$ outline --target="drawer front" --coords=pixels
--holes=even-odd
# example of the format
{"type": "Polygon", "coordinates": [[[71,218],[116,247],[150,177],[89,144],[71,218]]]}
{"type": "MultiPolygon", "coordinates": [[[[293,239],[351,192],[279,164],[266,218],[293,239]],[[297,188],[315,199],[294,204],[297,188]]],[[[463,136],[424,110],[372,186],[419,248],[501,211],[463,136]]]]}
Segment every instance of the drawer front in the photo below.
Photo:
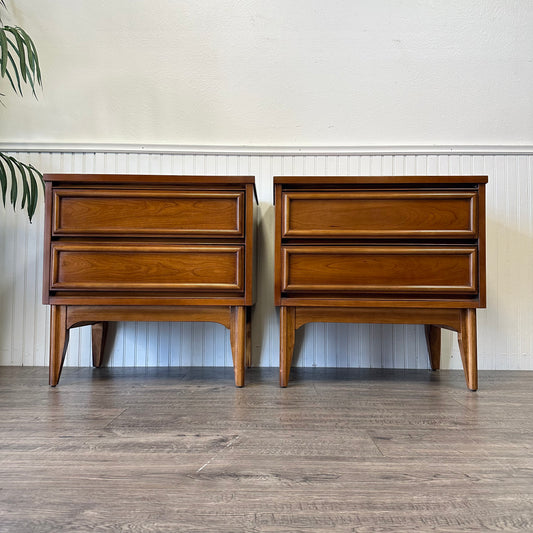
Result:
{"type": "Polygon", "coordinates": [[[378,237],[399,238],[425,238],[430,237],[453,238],[476,238],[478,234],[478,191],[417,191],[397,190],[395,191],[341,191],[319,192],[284,192],[282,196],[282,238],[310,238],[314,237],[335,238],[374,238],[378,237]]]}
{"type": "Polygon", "coordinates": [[[121,236],[154,235],[226,237],[244,237],[244,192],[147,190],[141,191],[117,189],[93,190],[61,189],[54,189],[53,202],[52,235],[110,235],[121,236]]]}
{"type": "Polygon", "coordinates": [[[282,248],[281,287],[283,292],[340,293],[352,293],[356,292],[373,293],[438,294],[475,294],[477,290],[477,248],[469,246],[448,247],[444,246],[345,246],[287,246],[282,248]]]}
{"type": "Polygon", "coordinates": [[[51,272],[50,289],[55,290],[101,290],[120,291],[133,290],[194,291],[242,291],[244,277],[243,246],[131,245],[127,244],[113,245],[94,243],[83,244],[75,243],[53,243],[51,253],[51,272]]]}

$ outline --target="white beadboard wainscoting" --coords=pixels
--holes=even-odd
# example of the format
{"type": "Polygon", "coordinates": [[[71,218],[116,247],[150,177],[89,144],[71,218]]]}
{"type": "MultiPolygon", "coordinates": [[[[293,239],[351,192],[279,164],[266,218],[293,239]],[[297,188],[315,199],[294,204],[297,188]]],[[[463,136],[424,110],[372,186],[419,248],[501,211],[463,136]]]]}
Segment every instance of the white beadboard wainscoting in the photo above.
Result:
{"type": "MultiPolygon", "coordinates": [[[[272,184],[274,175],[431,175],[464,174],[488,175],[487,204],[487,309],[478,311],[478,356],[480,369],[533,369],[533,229],[532,188],[533,148],[501,147],[353,149],[188,148],[96,146],[44,146],[38,147],[10,147],[10,154],[34,165],[43,172],[254,175],[259,199],[257,301],[253,315],[253,366],[279,366],[279,315],[273,303],[273,278],[274,208],[272,204],[272,184]]],[[[44,366],[48,364],[49,309],[41,303],[43,238],[43,205],[41,201],[33,223],[29,224],[24,213],[0,208],[0,365],[44,366]]],[[[410,325],[309,324],[297,333],[294,364],[298,366],[340,367],[429,368],[423,327],[410,325]]],[[[206,323],[118,323],[111,328],[107,350],[106,364],[110,366],[231,366],[232,362],[228,331],[221,325],[206,323]]],[[[65,366],[91,366],[90,328],[72,329],[65,366]]],[[[442,368],[462,368],[455,333],[443,332],[442,368]]]]}

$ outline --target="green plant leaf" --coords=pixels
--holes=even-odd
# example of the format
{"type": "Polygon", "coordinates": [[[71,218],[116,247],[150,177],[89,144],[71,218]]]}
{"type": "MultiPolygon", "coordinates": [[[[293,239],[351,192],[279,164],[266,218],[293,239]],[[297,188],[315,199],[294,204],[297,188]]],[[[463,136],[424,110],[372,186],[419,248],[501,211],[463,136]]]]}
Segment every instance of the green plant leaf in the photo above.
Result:
{"type": "Polygon", "coordinates": [[[18,186],[17,182],[15,169],[13,164],[11,158],[7,158],[6,161],[11,172],[11,188],[10,201],[15,209],[18,192],[18,186]]]}
{"type": "Polygon", "coordinates": [[[17,90],[11,75],[9,71],[6,71],[6,75],[14,91],[17,92],[17,90]]]}
{"type": "Polygon", "coordinates": [[[19,60],[20,67],[20,71],[23,79],[26,83],[26,74],[27,70],[26,65],[26,55],[25,51],[24,42],[17,29],[9,26],[5,26],[5,30],[10,32],[14,36],[17,43],[17,47],[18,51],[17,53],[19,60]]]}
{"type": "Polygon", "coordinates": [[[18,167],[21,179],[22,185],[22,192],[21,207],[23,210],[26,206],[26,203],[29,202],[30,190],[26,173],[24,166],[22,163],[16,160],[13,160],[14,164],[18,167]]]}
{"type": "Polygon", "coordinates": [[[27,77],[27,81],[29,84],[32,90],[32,92],[35,98],[37,99],[37,96],[35,90],[34,80],[32,72],[30,71],[28,67],[27,67],[26,71],[27,77]]]}
{"type": "Polygon", "coordinates": [[[6,35],[4,29],[0,27],[0,51],[1,55],[0,70],[0,76],[5,77],[7,67],[8,51],[8,43],[6,35]]]}
{"type": "Polygon", "coordinates": [[[40,68],[39,63],[37,50],[33,41],[24,29],[17,27],[26,45],[28,58],[30,64],[30,68],[33,74],[33,78],[36,79],[38,84],[42,86],[42,81],[40,68]]]}
{"type": "Polygon", "coordinates": [[[14,59],[13,58],[11,53],[8,54],[8,59],[11,64],[13,68],[13,71],[15,75],[17,83],[18,91],[11,76],[9,71],[7,71],[7,74],[13,88],[15,92],[18,92],[21,96],[23,95],[22,90],[21,82],[17,66],[14,59]]]}
{"type": "Polygon", "coordinates": [[[22,191],[21,208],[26,210],[31,223],[37,207],[39,195],[39,181],[44,192],[44,182],[42,174],[30,164],[23,163],[12,157],[0,152],[0,184],[3,204],[5,205],[6,198],[9,185],[11,185],[10,198],[10,202],[15,210],[20,190],[18,179],[22,185],[22,191]],[[6,172],[6,164],[8,168],[6,172]]]}
{"type": "Polygon", "coordinates": [[[37,98],[36,89],[36,84],[42,85],[42,79],[36,47],[28,34],[21,27],[7,27],[0,28],[0,45],[2,51],[2,55],[0,65],[0,75],[2,72],[2,65],[5,61],[5,72],[14,91],[23,97],[22,82],[29,84],[35,98],[37,98]]]}
{"type": "Polygon", "coordinates": [[[38,180],[36,179],[41,185],[41,187],[44,194],[45,191],[45,184],[44,179],[42,173],[38,170],[32,165],[30,164],[28,167],[32,173],[36,174],[39,179],[38,180]]]}
{"type": "Polygon", "coordinates": [[[30,222],[31,222],[37,206],[39,193],[38,182],[36,175],[39,177],[44,190],[44,182],[41,175],[31,164],[28,168],[28,172],[30,177],[30,200],[28,204],[28,214],[30,222]]]}
{"type": "Polygon", "coordinates": [[[0,160],[0,185],[2,198],[3,206],[5,207],[6,194],[7,190],[7,176],[4,165],[1,159],[0,160]]]}

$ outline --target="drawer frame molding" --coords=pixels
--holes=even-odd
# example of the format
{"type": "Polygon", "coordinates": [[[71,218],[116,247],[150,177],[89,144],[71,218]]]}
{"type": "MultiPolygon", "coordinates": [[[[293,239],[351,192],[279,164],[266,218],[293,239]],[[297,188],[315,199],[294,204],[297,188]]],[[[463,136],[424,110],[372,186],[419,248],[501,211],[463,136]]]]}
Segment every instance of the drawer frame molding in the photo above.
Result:
{"type": "MultiPolygon", "coordinates": [[[[307,291],[314,293],[341,292],[345,293],[378,292],[424,294],[444,294],[448,293],[463,294],[477,294],[477,247],[443,246],[439,248],[435,246],[357,246],[314,246],[296,245],[294,246],[282,246],[281,255],[281,291],[288,294],[307,291]],[[356,278],[351,283],[341,284],[337,283],[328,285],[315,282],[302,283],[298,284],[291,281],[291,258],[298,256],[300,260],[314,256],[316,262],[320,256],[324,262],[328,263],[327,267],[334,268],[333,258],[350,260],[359,259],[360,264],[372,259],[371,267],[379,263],[379,258],[396,258],[397,263],[410,256],[423,258],[434,257],[465,258],[468,265],[467,275],[469,279],[468,283],[461,285],[433,285],[425,284],[407,285],[393,284],[385,285],[362,283],[357,284],[356,278]]],[[[306,265],[308,269],[313,265],[308,258],[306,265]]],[[[350,265],[353,271],[357,264],[350,265]]]]}

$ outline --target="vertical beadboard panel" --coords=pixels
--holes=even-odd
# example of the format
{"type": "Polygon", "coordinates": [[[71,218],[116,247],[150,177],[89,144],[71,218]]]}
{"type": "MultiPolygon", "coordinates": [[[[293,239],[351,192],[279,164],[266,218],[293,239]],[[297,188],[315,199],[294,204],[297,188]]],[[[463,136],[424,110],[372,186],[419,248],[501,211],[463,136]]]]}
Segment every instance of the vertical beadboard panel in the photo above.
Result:
{"type": "MultiPolygon", "coordinates": [[[[279,346],[279,314],[273,304],[274,219],[272,177],[276,175],[326,175],[488,174],[489,178],[487,193],[487,279],[488,309],[478,311],[479,368],[484,369],[533,369],[533,284],[531,280],[531,264],[533,260],[533,187],[531,183],[533,155],[390,154],[360,155],[284,155],[280,154],[250,155],[220,154],[59,152],[21,153],[12,154],[46,172],[89,172],[167,174],[238,174],[255,175],[259,199],[256,247],[258,256],[257,280],[257,303],[253,312],[253,365],[277,367],[279,346]]],[[[47,365],[49,337],[49,310],[41,304],[43,209],[42,203],[31,226],[22,213],[7,208],[0,211],[0,365],[47,365]]],[[[294,363],[301,366],[428,368],[423,327],[414,325],[308,324],[297,332],[294,363]]],[[[232,366],[228,330],[217,323],[115,323],[110,330],[108,364],[112,366],[232,366]]],[[[90,328],[73,329],[65,364],[70,367],[91,365],[90,328]]],[[[443,332],[442,368],[462,368],[455,333],[443,332]]]]}

